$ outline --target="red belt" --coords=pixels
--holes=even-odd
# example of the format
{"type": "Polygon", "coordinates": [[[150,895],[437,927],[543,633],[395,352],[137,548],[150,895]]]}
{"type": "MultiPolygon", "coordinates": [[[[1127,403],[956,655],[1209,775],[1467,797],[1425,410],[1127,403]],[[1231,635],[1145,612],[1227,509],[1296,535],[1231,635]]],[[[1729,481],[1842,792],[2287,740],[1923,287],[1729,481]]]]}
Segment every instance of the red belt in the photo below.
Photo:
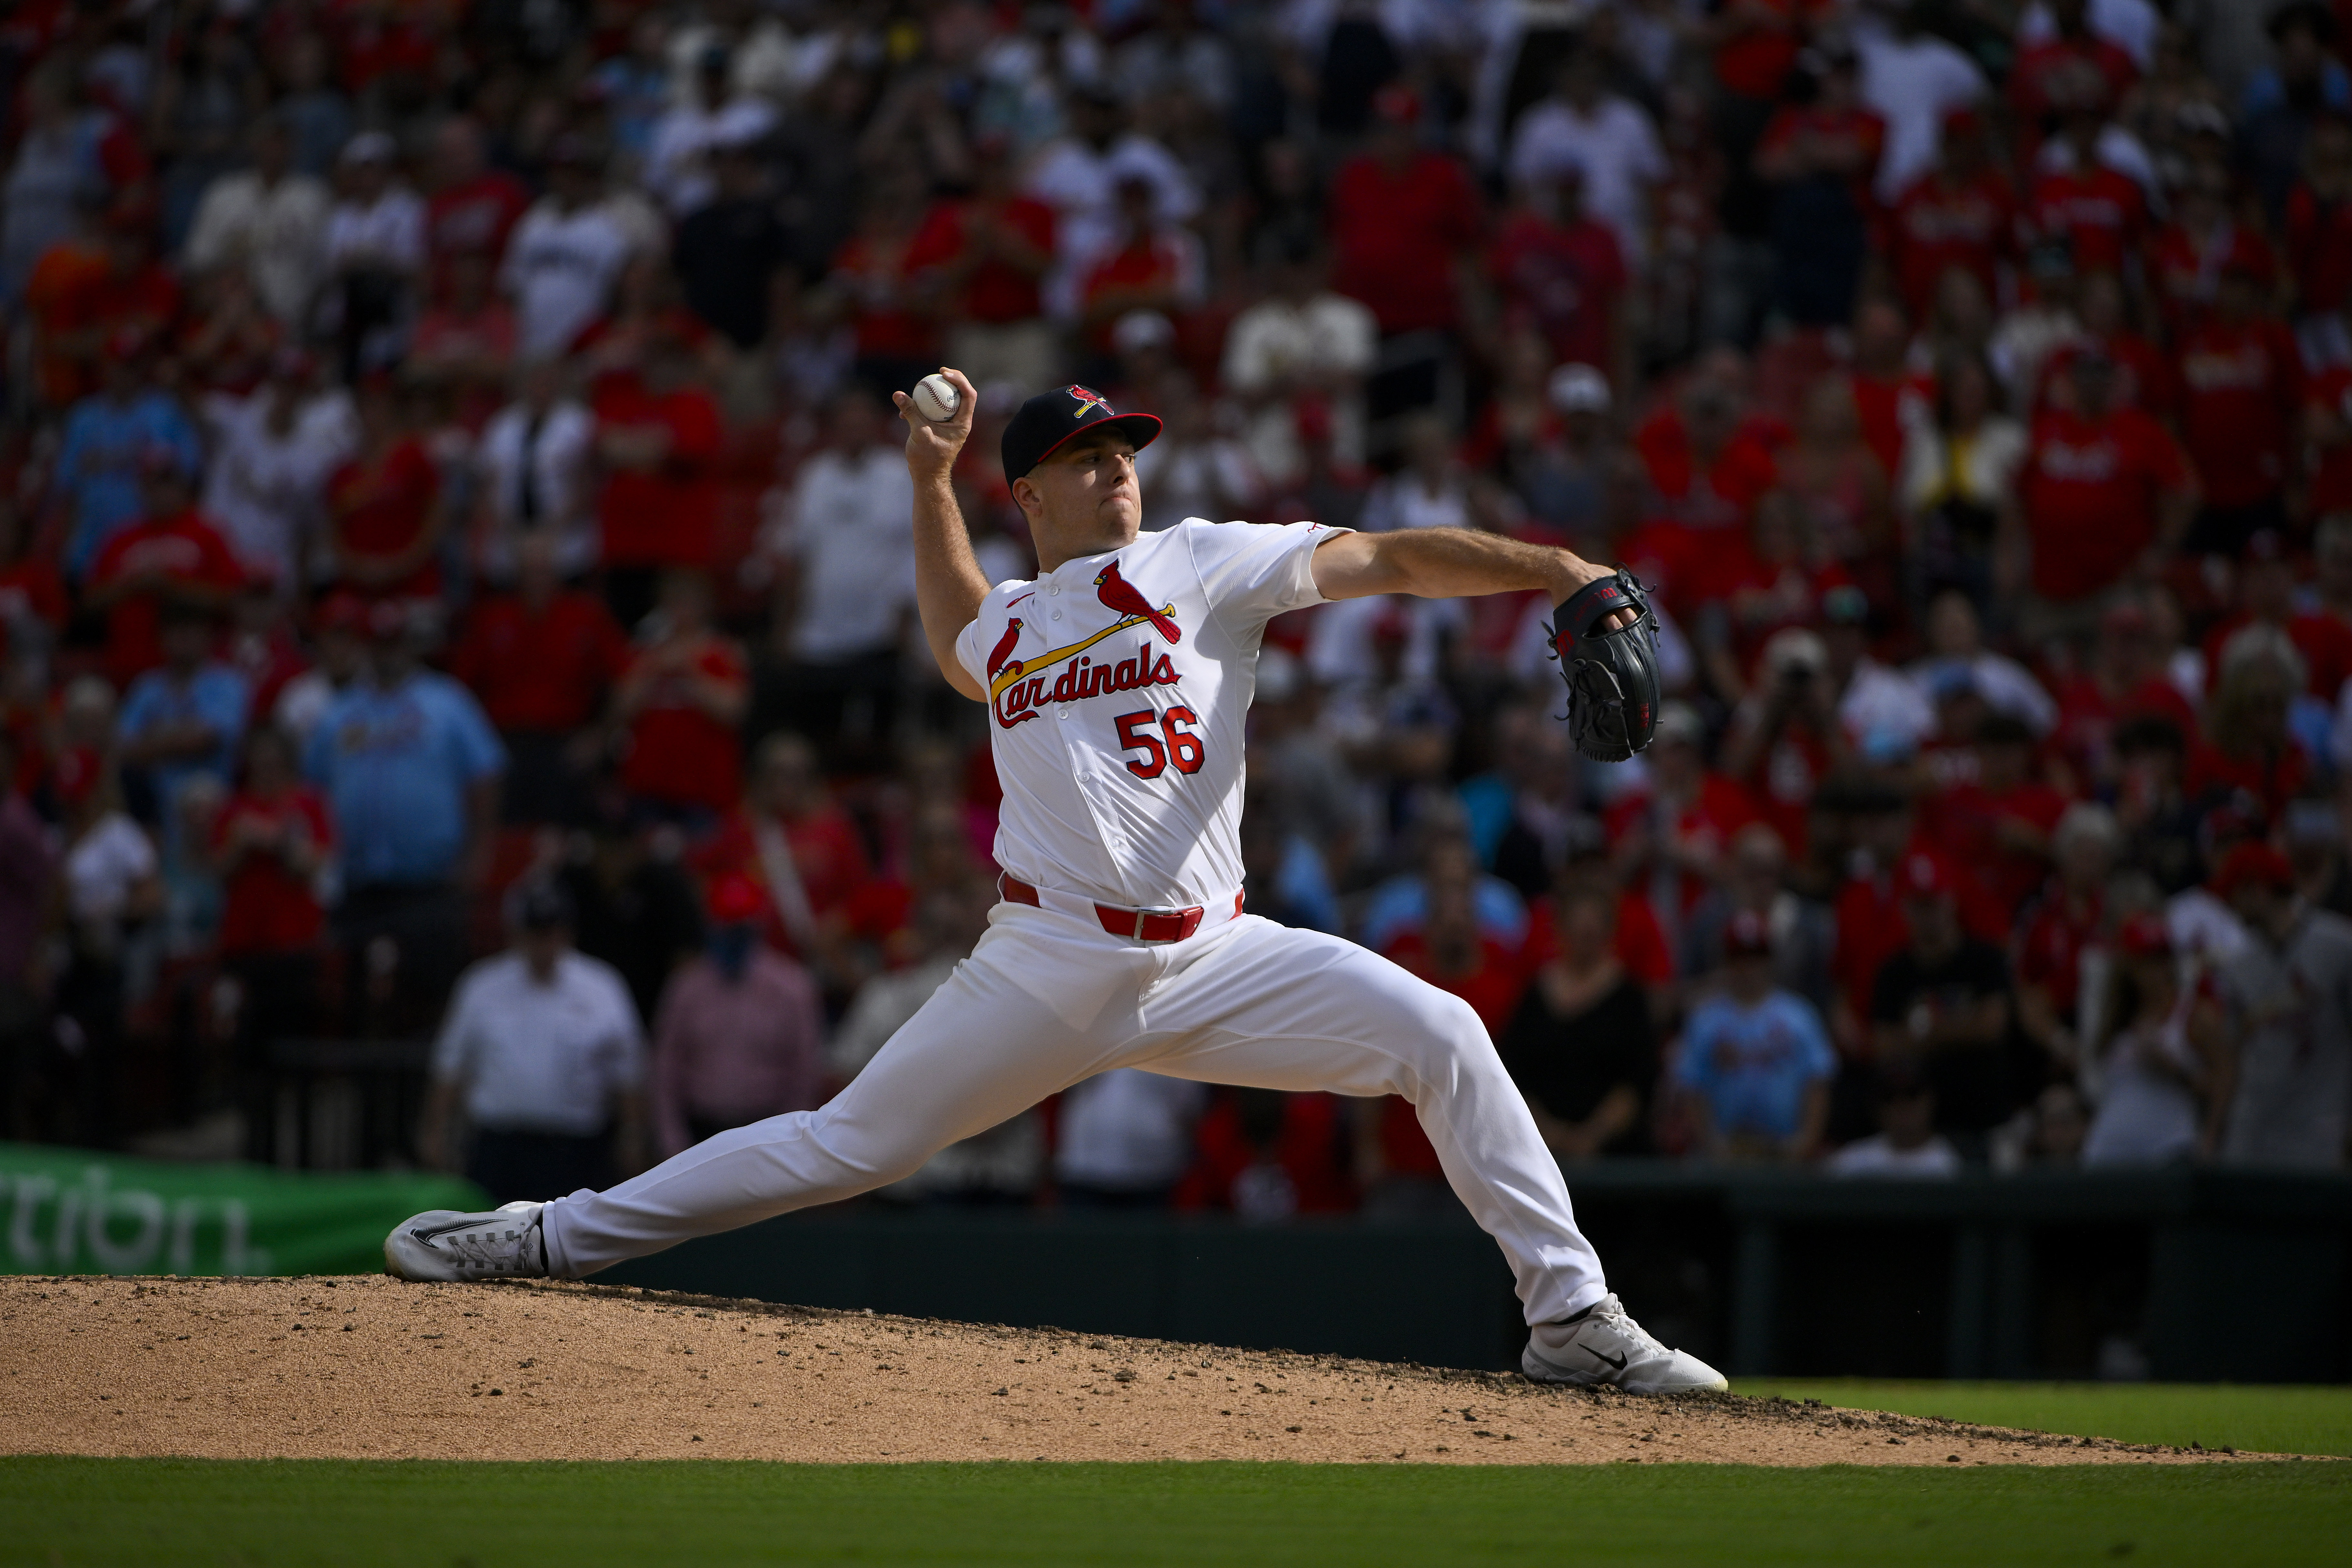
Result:
{"type": "MultiPolygon", "coordinates": [[[[1137,910],[1095,903],[1094,909],[1100,925],[1108,933],[1143,944],[1185,941],[1198,931],[1205,911],[1202,906],[1163,910],[1137,910]]],[[[1042,907],[1036,888],[1006,874],[999,878],[1001,891],[1005,900],[1034,907],[1042,907]]],[[[1241,914],[1244,895],[1238,891],[1234,901],[1234,914],[1241,914]]]]}

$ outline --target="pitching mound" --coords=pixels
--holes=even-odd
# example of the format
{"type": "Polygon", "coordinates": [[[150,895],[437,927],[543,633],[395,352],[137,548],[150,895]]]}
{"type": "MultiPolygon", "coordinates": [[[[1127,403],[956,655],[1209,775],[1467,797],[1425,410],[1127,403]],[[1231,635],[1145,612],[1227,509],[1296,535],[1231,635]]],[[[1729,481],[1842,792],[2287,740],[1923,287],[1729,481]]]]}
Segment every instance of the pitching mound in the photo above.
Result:
{"type": "Polygon", "coordinates": [[[2217,1455],[1733,1396],[1653,1398],[1541,1386],[1507,1375],[839,1312],[583,1285],[417,1286],[375,1277],[211,1280],[12,1277],[0,1279],[0,1366],[9,1415],[0,1443],[5,1452],[232,1458],[421,1458],[463,1459],[751,1458],[793,1461],[1247,1459],[1508,1463],[1709,1461],[1776,1465],[2215,1462],[2217,1455]]]}

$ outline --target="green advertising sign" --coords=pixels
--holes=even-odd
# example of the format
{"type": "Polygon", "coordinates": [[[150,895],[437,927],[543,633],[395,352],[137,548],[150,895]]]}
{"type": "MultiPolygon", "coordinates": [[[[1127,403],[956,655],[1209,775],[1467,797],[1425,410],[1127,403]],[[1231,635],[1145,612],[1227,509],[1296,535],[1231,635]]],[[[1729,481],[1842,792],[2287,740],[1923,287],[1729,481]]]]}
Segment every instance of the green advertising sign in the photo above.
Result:
{"type": "Polygon", "coordinates": [[[382,1239],[399,1220],[428,1208],[475,1210],[489,1206],[484,1193],[468,1182],[436,1173],[298,1173],[243,1163],[174,1163],[0,1142],[0,1273],[68,1274],[287,1275],[372,1272],[383,1268],[382,1239]]]}

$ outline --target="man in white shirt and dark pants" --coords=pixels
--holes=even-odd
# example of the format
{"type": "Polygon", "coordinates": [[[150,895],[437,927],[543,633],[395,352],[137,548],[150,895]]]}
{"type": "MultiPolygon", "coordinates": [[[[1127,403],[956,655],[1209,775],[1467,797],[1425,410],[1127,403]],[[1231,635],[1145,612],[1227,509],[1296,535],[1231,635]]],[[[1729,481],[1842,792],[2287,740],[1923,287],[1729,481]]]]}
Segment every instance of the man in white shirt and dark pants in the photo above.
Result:
{"type": "Polygon", "coordinates": [[[884,441],[880,410],[870,392],[853,387],[838,395],[828,413],[828,447],[803,462],[786,508],[764,542],[778,568],[773,634],[781,668],[760,705],[762,716],[823,744],[888,736],[901,679],[900,653],[914,600],[913,489],[899,446],[884,441]]]}
{"type": "Polygon", "coordinates": [[[555,883],[536,881],[524,885],[513,900],[514,947],[472,966],[460,981],[435,1050],[419,1151],[428,1166],[448,1166],[459,1106],[474,1133],[464,1173],[499,1202],[539,1193],[597,1188],[644,1165],[646,1048],[641,1025],[625,982],[610,965],[572,950],[571,901],[555,883]]]}
{"type": "Polygon", "coordinates": [[[574,137],[563,134],[551,142],[547,158],[548,195],[522,216],[509,239],[500,271],[500,286],[517,303],[517,356],[528,361],[558,357],[565,353],[581,332],[604,310],[611,291],[631,252],[631,238],[605,206],[597,202],[598,184],[586,146],[574,137]]]}

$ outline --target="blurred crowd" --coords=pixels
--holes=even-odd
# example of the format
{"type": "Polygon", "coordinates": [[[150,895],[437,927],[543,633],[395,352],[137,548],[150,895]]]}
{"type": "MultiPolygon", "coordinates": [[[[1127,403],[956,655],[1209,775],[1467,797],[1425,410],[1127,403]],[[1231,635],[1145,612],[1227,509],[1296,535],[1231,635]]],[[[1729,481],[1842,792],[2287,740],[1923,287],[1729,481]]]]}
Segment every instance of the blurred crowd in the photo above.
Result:
{"type": "MultiPolygon", "coordinates": [[[[961,499],[991,578],[1026,577],[1034,560],[994,454],[1023,396],[1073,381],[1168,421],[1140,461],[1148,529],[1190,518],[1496,531],[1629,563],[1656,593],[1673,697],[1647,754],[1612,768],[1570,755],[1538,601],[1347,601],[1276,620],[1260,666],[1243,834],[1252,912],[1350,936],[1474,1004],[1559,1154],[1780,1162],[1880,1176],[2191,1162],[2340,1169],[2352,1105],[2352,890],[2342,809],[2352,753],[2352,8],[2304,0],[18,0],[0,20],[0,1136],[152,1149],[210,1126],[249,1158],[290,1160],[280,1069],[317,1042],[434,1041],[422,1126],[393,1156],[469,1170],[504,1199],[602,1182],[724,1127],[824,1100],[919,1005],[985,925],[997,788],[979,710],[952,695],[913,637],[909,487],[887,395],[950,362],[982,391],[961,499]]],[[[1410,1213],[1451,1202],[1409,1106],[1204,1088],[1123,1070],[939,1155],[892,1201],[1410,1213]]]]}

